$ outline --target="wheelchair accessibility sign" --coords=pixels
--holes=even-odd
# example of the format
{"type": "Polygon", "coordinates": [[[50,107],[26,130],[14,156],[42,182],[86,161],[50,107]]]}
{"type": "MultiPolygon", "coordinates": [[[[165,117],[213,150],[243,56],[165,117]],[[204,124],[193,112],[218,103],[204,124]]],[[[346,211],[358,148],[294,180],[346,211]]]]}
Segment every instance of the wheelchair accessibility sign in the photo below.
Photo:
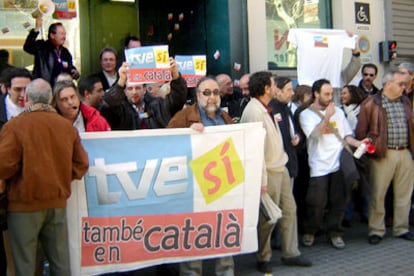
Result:
{"type": "Polygon", "coordinates": [[[358,24],[370,24],[370,15],[369,4],[367,3],[361,3],[355,2],[355,23],[358,24]]]}
{"type": "Polygon", "coordinates": [[[370,28],[370,11],[369,4],[367,3],[363,3],[355,2],[355,22],[357,25],[357,29],[360,30],[369,30],[370,28]]]}

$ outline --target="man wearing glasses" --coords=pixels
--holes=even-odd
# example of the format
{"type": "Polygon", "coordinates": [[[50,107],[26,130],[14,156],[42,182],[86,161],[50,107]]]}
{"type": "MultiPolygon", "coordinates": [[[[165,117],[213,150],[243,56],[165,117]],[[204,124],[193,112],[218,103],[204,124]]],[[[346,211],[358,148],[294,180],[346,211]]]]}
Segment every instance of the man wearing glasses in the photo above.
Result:
{"type": "Polygon", "coordinates": [[[376,151],[370,158],[371,173],[370,177],[371,191],[371,197],[369,209],[369,225],[368,241],[371,245],[380,243],[386,233],[384,221],[385,212],[384,207],[384,197],[392,181],[394,196],[394,207],[393,236],[414,242],[414,236],[409,230],[408,222],[414,178],[413,164],[414,148],[414,130],[412,108],[409,99],[403,96],[403,92],[406,87],[406,76],[400,71],[392,70],[385,74],[382,81],[383,85],[382,93],[378,93],[364,101],[361,105],[356,132],[357,139],[368,136],[376,147],[376,151]]]}
{"type": "Polygon", "coordinates": [[[374,84],[378,71],[378,69],[376,65],[371,63],[367,63],[362,66],[361,70],[362,78],[359,84],[359,87],[368,95],[372,95],[376,94],[379,90],[374,84]]]}
{"type": "MultiPolygon", "coordinates": [[[[170,121],[168,125],[169,128],[185,128],[190,127],[195,130],[202,132],[205,127],[218,125],[231,124],[233,123],[232,119],[227,112],[220,109],[220,105],[221,101],[220,97],[219,84],[213,77],[205,77],[200,79],[197,85],[196,90],[197,103],[178,112],[170,121]]],[[[230,256],[216,259],[215,269],[216,275],[234,275],[234,265],[233,258],[230,256]]],[[[191,261],[180,263],[180,275],[203,275],[202,270],[202,260],[194,260],[196,261],[191,261]]]]}

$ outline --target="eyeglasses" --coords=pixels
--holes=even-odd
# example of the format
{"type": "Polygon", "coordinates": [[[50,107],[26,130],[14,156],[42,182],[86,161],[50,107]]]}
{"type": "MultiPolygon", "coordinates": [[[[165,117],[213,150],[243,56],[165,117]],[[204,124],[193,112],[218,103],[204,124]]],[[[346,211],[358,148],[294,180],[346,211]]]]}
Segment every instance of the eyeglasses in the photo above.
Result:
{"type": "Polygon", "coordinates": [[[374,77],[374,74],[363,73],[364,76],[367,76],[374,77]]]}
{"type": "Polygon", "coordinates": [[[213,93],[214,96],[218,96],[220,93],[221,92],[217,89],[213,90],[213,91],[209,89],[206,89],[203,91],[202,92],[203,95],[208,97],[209,96],[213,93]]]}

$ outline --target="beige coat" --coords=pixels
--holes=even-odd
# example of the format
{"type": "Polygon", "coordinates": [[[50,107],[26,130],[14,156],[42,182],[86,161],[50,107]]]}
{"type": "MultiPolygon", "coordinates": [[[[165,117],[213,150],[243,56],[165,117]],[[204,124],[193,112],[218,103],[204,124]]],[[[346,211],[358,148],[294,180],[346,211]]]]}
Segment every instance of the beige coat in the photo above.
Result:
{"type": "MultiPolygon", "coordinates": [[[[288,157],[284,150],[283,146],[283,142],[280,130],[278,126],[274,122],[271,118],[264,105],[260,101],[255,98],[252,98],[246,107],[243,113],[240,121],[241,123],[256,122],[262,122],[264,127],[266,131],[264,149],[264,165],[262,181],[262,186],[267,186],[267,171],[282,172],[285,170],[285,166],[288,160],[288,157]]],[[[254,141],[252,141],[252,146],[254,146],[254,141]]]]}

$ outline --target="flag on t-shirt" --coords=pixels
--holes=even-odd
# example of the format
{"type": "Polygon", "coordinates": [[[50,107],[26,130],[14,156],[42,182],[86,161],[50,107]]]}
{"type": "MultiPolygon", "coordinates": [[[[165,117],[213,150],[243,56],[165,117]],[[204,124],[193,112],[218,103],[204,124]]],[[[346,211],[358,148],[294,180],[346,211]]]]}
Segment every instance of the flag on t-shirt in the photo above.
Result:
{"type": "Polygon", "coordinates": [[[333,87],[341,87],[341,73],[343,54],[343,49],[346,48],[355,49],[356,35],[350,37],[345,30],[321,29],[290,29],[288,37],[288,40],[293,46],[297,48],[297,71],[299,84],[304,85],[312,85],[314,81],[323,78],[328,79],[331,83],[333,87]]]}

